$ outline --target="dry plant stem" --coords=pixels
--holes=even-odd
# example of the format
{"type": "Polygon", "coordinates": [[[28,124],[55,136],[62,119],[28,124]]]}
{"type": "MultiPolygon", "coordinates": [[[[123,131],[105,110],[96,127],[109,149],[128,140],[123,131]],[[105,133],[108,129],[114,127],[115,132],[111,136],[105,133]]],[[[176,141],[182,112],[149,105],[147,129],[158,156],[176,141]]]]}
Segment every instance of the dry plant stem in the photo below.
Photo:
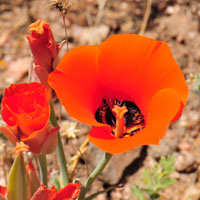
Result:
{"type": "Polygon", "coordinates": [[[39,162],[40,166],[40,179],[41,183],[43,183],[46,187],[48,186],[47,173],[47,162],[46,155],[42,154],[41,153],[38,157],[39,162]]]}
{"type": "MultiPolygon", "coordinates": [[[[77,153],[76,154],[71,160],[73,160],[73,164],[72,169],[70,175],[71,173],[70,180],[72,180],[75,173],[75,171],[77,167],[78,162],[81,156],[82,157],[83,157],[83,153],[87,150],[87,146],[89,143],[89,139],[87,138],[81,146],[77,153]]],[[[89,173],[88,166],[86,166],[87,168],[87,173],[89,177],[89,173]]],[[[83,158],[85,162],[87,161],[83,158]]]]}
{"type": "MultiPolygon", "coordinates": [[[[60,133],[58,131],[58,143],[56,151],[57,151],[58,158],[61,170],[61,174],[63,183],[63,186],[67,185],[69,182],[69,178],[68,171],[66,165],[66,161],[64,152],[61,139],[60,133]]],[[[50,121],[54,127],[58,126],[58,125],[52,102],[50,103],[51,107],[51,110],[50,121]]]]}
{"type": "Polygon", "coordinates": [[[67,53],[69,49],[69,43],[68,45],[69,41],[68,43],[68,37],[66,23],[65,16],[63,16],[63,20],[65,32],[66,41],[67,49],[67,53]]]}
{"type": "Polygon", "coordinates": [[[97,166],[92,173],[91,173],[86,182],[85,185],[82,186],[80,194],[78,198],[78,200],[84,200],[85,198],[85,196],[87,192],[90,188],[92,184],[100,173],[101,173],[106,166],[110,160],[112,156],[112,154],[106,153],[105,153],[103,157],[100,162],[99,162],[97,166]]]}
{"type": "Polygon", "coordinates": [[[95,22],[95,26],[99,26],[101,22],[103,16],[104,10],[107,0],[98,0],[98,11],[97,16],[95,22]]]}
{"type": "Polygon", "coordinates": [[[144,35],[144,34],[148,21],[150,15],[152,2],[154,0],[148,0],[147,2],[147,6],[145,12],[143,20],[139,34],[140,35],[144,35]]]}
{"type": "MultiPolygon", "coordinates": [[[[80,152],[80,149],[79,151],[81,155],[80,158],[81,156],[83,160],[84,160],[86,168],[87,176],[88,178],[89,174],[89,170],[88,163],[83,154],[87,149],[89,147],[86,146],[84,150],[83,148],[83,152],[80,152]]],[[[89,142],[88,141],[88,143],[89,143],[89,142]]]]}

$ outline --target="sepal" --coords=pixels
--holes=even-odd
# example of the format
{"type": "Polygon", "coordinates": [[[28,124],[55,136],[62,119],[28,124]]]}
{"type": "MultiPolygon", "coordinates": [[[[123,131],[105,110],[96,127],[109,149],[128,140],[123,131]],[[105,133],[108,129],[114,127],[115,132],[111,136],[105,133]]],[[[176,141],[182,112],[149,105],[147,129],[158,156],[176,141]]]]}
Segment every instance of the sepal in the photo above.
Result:
{"type": "Polygon", "coordinates": [[[9,173],[8,182],[8,200],[30,200],[31,196],[31,192],[30,181],[28,175],[26,171],[26,167],[25,166],[23,153],[19,153],[16,157],[9,173]]]}

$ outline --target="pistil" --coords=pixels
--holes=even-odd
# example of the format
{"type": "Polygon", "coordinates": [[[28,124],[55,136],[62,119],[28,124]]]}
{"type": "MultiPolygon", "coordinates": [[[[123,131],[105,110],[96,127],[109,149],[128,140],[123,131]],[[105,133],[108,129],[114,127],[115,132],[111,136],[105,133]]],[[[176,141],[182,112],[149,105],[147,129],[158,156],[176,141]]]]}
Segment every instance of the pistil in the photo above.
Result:
{"type": "Polygon", "coordinates": [[[118,137],[122,136],[125,130],[125,125],[124,114],[129,111],[128,110],[126,107],[127,106],[123,106],[121,107],[117,105],[116,104],[112,110],[116,115],[116,127],[114,131],[115,137],[120,138],[118,137]]]}

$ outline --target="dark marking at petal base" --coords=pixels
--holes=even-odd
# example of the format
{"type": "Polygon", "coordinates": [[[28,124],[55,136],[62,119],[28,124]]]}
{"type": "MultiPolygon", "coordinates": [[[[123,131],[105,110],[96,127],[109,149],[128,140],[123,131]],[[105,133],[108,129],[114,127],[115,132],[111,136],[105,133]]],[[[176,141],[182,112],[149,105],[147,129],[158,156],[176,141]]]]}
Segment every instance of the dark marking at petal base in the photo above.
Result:
{"type": "MultiPolygon", "coordinates": [[[[125,137],[132,136],[139,132],[139,131],[145,127],[145,124],[144,117],[141,112],[140,110],[134,102],[126,101],[120,101],[116,99],[114,100],[109,99],[109,105],[105,99],[103,99],[102,105],[99,107],[95,113],[95,118],[99,123],[106,124],[110,125],[113,129],[115,129],[116,123],[116,118],[111,109],[109,106],[110,105],[111,107],[115,105],[117,105],[121,107],[125,105],[128,111],[128,112],[124,114],[124,116],[126,131],[121,137],[125,137]]],[[[110,134],[114,135],[114,131],[110,134]]]]}
{"type": "Polygon", "coordinates": [[[100,123],[107,124],[111,126],[115,126],[116,122],[116,119],[114,115],[110,109],[105,99],[103,99],[103,105],[100,107],[98,109],[95,113],[95,119],[100,123]]]}

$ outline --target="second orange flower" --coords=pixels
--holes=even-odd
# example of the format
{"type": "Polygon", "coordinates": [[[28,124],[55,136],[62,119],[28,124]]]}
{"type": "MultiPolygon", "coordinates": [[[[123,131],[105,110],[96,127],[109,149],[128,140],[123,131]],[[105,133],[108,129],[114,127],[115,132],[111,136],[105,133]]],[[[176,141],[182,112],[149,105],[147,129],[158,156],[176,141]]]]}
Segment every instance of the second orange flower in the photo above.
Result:
{"type": "Polygon", "coordinates": [[[11,142],[15,145],[16,143],[21,141],[28,145],[30,151],[37,154],[42,153],[46,154],[54,151],[57,145],[57,134],[59,127],[53,128],[49,122],[50,112],[50,107],[49,103],[50,95],[46,88],[42,84],[33,82],[31,83],[13,84],[9,87],[5,89],[4,95],[1,106],[2,106],[1,114],[4,121],[8,125],[4,126],[0,126],[0,130],[8,139],[11,142]]]}

